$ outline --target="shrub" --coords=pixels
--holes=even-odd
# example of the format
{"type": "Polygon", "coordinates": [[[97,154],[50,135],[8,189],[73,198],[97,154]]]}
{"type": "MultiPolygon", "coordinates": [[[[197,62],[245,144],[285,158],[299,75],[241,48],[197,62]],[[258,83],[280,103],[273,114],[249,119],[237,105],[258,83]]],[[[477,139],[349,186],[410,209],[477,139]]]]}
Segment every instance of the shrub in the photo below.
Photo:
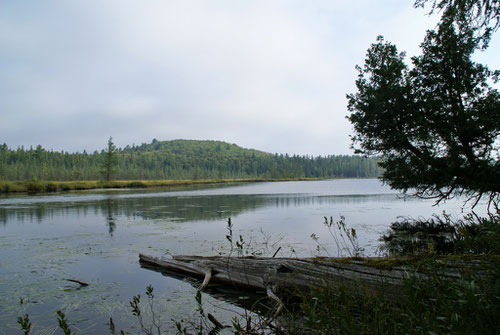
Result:
{"type": "Polygon", "coordinates": [[[459,254],[500,253],[500,247],[498,242],[500,239],[500,216],[498,215],[487,218],[480,218],[472,215],[468,215],[461,219],[454,221],[444,212],[442,216],[435,216],[429,220],[408,218],[392,223],[389,231],[379,239],[384,242],[382,249],[393,255],[408,255],[424,253],[451,254],[457,253],[459,254]]]}
{"type": "Polygon", "coordinates": [[[54,183],[50,182],[48,182],[45,187],[46,192],[56,192],[58,190],[58,186],[54,183]]]}
{"type": "Polygon", "coordinates": [[[41,182],[35,181],[29,181],[31,182],[26,182],[25,185],[28,193],[37,193],[42,192],[45,190],[44,186],[41,182]]]}
{"type": "Polygon", "coordinates": [[[133,181],[128,183],[127,182],[127,187],[134,188],[144,188],[148,186],[142,181],[133,181]]]}

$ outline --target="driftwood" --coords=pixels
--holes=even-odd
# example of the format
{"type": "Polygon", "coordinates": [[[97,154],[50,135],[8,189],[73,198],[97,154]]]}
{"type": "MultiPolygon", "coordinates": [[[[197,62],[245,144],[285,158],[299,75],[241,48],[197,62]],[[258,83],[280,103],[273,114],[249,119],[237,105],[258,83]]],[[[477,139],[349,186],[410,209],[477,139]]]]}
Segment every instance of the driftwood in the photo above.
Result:
{"type": "Polygon", "coordinates": [[[90,285],[89,284],[78,280],[65,278],[66,281],[68,281],[80,284],[83,287],[90,285]]]}
{"type": "MultiPolygon", "coordinates": [[[[268,296],[279,301],[274,293],[281,289],[285,289],[289,291],[303,291],[315,287],[321,287],[325,285],[340,284],[351,285],[364,288],[358,292],[378,291],[389,298],[396,296],[402,284],[402,279],[410,273],[419,276],[428,276],[422,267],[405,265],[384,267],[381,259],[373,258],[356,259],[342,258],[268,258],[260,257],[190,256],[180,255],[169,258],[139,254],[141,263],[172,272],[204,279],[200,289],[206,288],[209,283],[217,282],[253,290],[266,291],[268,296]]],[[[441,276],[455,278],[459,276],[461,266],[457,265],[447,266],[445,270],[440,273],[441,276]]]]}

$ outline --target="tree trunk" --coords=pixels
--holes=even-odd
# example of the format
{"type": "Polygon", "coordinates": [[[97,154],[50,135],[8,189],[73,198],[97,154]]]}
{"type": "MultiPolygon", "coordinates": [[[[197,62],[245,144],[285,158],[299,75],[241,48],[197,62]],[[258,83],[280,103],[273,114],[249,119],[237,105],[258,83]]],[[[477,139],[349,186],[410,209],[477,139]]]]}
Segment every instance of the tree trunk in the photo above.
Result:
{"type": "MultiPolygon", "coordinates": [[[[407,263],[403,261],[380,258],[276,258],[211,256],[207,257],[179,255],[172,258],[156,257],[139,254],[141,263],[151,265],[157,269],[204,279],[201,289],[205,288],[210,282],[217,282],[253,290],[281,289],[285,289],[289,292],[304,292],[310,288],[337,284],[352,285],[359,288],[359,293],[376,291],[391,299],[397,295],[401,287],[403,278],[409,273],[419,276],[425,277],[429,275],[429,267],[407,263]]],[[[464,264],[457,261],[440,269],[439,275],[445,278],[457,278],[464,264]]]]}

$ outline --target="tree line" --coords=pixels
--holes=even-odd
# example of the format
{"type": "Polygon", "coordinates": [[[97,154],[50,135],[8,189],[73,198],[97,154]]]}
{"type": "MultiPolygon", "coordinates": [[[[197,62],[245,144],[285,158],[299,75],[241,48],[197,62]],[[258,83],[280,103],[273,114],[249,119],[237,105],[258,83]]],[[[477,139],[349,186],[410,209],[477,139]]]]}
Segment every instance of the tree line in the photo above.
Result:
{"type": "Polygon", "coordinates": [[[40,145],[28,149],[21,146],[16,149],[9,148],[6,144],[0,145],[0,180],[8,181],[27,180],[78,180],[121,179],[125,180],[142,179],[198,179],[249,178],[324,178],[347,177],[377,177],[381,172],[376,158],[366,158],[354,155],[336,155],[321,157],[273,154],[255,150],[242,148],[236,145],[218,141],[177,140],[171,141],[161,141],[153,140],[150,144],[135,145],[117,149],[110,140],[105,150],[88,153],[86,151],[73,153],[46,150],[40,145]]]}

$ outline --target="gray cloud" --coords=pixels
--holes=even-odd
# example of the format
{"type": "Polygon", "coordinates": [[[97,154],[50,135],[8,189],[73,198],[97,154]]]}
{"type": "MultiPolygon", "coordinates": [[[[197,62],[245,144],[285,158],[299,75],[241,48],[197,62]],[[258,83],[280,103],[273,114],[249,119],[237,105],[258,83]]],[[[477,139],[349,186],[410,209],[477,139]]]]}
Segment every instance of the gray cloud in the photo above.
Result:
{"type": "Polygon", "coordinates": [[[0,2],[0,114],[0,141],[11,146],[37,144],[56,150],[78,151],[101,149],[111,134],[119,145],[180,138],[216,139],[271,152],[321,155],[350,153],[349,144],[350,125],[345,118],[347,114],[345,94],[354,91],[355,65],[363,62],[366,50],[380,33],[402,49],[415,54],[427,28],[433,27],[437,19],[411,7],[412,1],[289,1],[82,1],[42,1],[0,2]]]}

